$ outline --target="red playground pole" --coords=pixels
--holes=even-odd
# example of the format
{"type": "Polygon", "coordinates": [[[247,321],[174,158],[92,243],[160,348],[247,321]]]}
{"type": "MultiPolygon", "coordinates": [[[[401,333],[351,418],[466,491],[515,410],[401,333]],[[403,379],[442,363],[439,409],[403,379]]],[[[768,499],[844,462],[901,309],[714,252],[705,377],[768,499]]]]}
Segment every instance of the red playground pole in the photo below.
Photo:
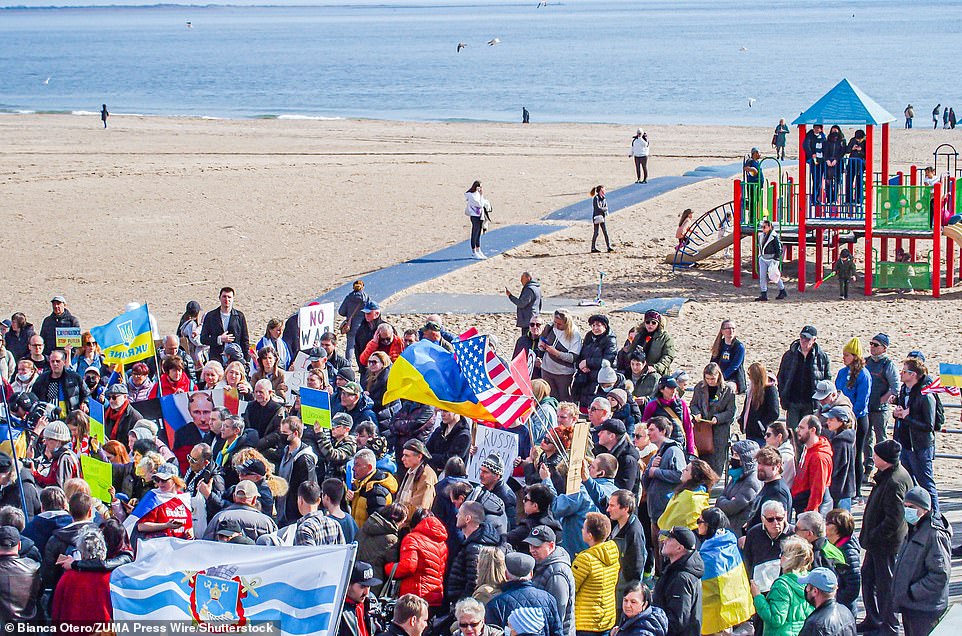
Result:
{"type": "Polygon", "coordinates": [[[940,288],[941,278],[940,274],[941,262],[941,237],[942,231],[941,198],[941,183],[937,182],[933,188],[934,209],[933,220],[933,243],[932,266],[932,294],[934,298],[940,298],[940,288]]]}
{"type": "Polygon", "coordinates": [[[798,241],[798,292],[804,292],[805,288],[806,262],[806,220],[808,208],[807,199],[807,160],[804,147],[807,126],[801,123],[798,128],[799,153],[798,166],[798,241]]]}
{"type": "MultiPolygon", "coordinates": [[[[867,297],[872,295],[873,279],[873,264],[872,260],[874,196],[874,177],[873,173],[874,165],[874,126],[868,124],[867,129],[865,168],[865,198],[864,203],[865,225],[865,247],[863,256],[865,263],[864,286],[864,293],[867,297]]],[[[883,153],[887,147],[883,144],[883,153]]]]}
{"type": "Polygon", "coordinates": [[[741,287],[741,253],[742,209],[742,183],[740,179],[735,179],[733,187],[733,277],[733,283],[736,288],[741,287]]]}

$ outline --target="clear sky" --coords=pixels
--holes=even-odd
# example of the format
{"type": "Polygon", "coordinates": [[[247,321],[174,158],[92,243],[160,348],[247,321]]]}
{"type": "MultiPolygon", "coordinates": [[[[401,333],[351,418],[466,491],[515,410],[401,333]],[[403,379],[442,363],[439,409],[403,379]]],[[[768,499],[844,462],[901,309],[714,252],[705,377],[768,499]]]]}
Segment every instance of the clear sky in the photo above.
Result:
{"type": "MultiPolygon", "coordinates": [[[[155,0],[0,0],[0,8],[9,7],[37,7],[62,6],[67,7],[90,6],[136,6],[160,4],[183,5],[245,5],[322,6],[366,5],[392,6],[459,5],[525,4],[524,0],[350,0],[155,0]]],[[[564,4],[578,4],[579,0],[567,0],[564,4]]],[[[529,0],[535,4],[537,0],[529,0]]]]}

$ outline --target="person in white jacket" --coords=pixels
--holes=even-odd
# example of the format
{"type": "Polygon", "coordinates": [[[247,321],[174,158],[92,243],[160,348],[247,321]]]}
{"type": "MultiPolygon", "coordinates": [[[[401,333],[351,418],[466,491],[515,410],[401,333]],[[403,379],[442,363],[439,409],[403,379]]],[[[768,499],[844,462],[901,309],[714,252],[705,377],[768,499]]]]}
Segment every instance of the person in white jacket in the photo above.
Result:
{"type": "Polygon", "coordinates": [[[486,202],[483,196],[483,191],[481,183],[476,180],[465,194],[466,204],[465,214],[471,219],[471,234],[470,241],[473,257],[477,259],[483,259],[487,258],[481,250],[480,241],[482,232],[483,222],[484,206],[486,202]]]}
{"type": "Polygon", "coordinates": [[[638,128],[635,135],[632,139],[631,150],[630,156],[632,156],[634,161],[636,173],[636,183],[646,183],[648,176],[647,164],[650,148],[647,135],[642,128],[638,128]]]}

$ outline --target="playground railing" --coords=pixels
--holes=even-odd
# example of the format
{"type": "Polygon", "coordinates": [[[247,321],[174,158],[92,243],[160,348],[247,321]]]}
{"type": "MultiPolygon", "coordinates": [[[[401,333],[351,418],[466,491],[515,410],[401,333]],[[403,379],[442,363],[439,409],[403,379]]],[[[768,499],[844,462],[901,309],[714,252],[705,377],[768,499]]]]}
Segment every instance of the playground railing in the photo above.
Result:
{"type": "Polygon", "coordinates": [[[864,194],[865,162],[859,158],[843,158],[834,166],[829,166],[825,161],[817,163],[808,162],[809,187],[807,219],[828,219],[844,221],[859,221],[865,218],[864,194]]]}
{"type": "Polygon", "coordinates": [[[882,261],[878,257],[878,250],[873,249],[874,271],[874,286],[879,289],[906,290],[932,290],[932,251],[928,252],[927,260],[912,262],[882,261]]]}
{"type": "Polygon", "coordinates": [[[922,186],[900,185],[901,186],[880,186],[875,189],[876,195],[876,203],[874,213],[874,228],[885,231],[919,231],[932,230],[932,188],[928,186],[922,186]]]}

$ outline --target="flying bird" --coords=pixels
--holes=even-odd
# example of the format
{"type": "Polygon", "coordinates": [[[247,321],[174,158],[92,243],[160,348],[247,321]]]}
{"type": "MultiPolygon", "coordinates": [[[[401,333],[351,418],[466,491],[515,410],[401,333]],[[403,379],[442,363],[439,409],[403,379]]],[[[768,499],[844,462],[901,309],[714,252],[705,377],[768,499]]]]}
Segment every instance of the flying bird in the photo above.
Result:
{"type": "Polygon", "coordinates": [[[457,52],[459,52],[467,46],[464,42],[459,42],[457,45],[457,52]]]}
{"type": "Polygon", "coordinates": [[[500,39],[496,37],[488,41],[487,43],[489,46],[493,46],[497,45],[501,43],[500,39]]]}
{"type": "Polygon", "coordinates": [[[739,50],[741,52],[748,52],[749,49],[745,46],[741,46],[739,50]]]}
{"type": "Polygon", "coordinates": [[[187,21],[186,24],[186,28],[190,29],[191,27],[192,29],[192,23],[191,21],[187,21]]]}
{"type": "Polygon", "coordinates": [[[48,77],[41,82],[45,85],[49,85],[49,83],[51,79],[51,77],[48,77]]]}
{"type": "Polygon", "coordinates": [[[538,3],[537,8],[547,7],[548,3],[546,0],[543,0],[538,3]]]}
{"type": "Polygon", "coordinates": [[[750,97],[748,100],[748,105],[750,109],[757,100],[755,99],[757,98],[750,97]]]}

